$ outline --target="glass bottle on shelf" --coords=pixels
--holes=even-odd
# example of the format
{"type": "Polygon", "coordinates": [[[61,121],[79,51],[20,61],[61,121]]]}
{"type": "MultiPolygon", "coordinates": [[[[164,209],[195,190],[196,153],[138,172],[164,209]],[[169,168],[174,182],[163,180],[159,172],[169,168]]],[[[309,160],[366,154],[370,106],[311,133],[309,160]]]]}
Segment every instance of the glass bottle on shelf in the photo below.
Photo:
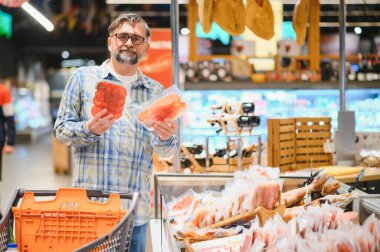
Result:
{"type": "Polygon", "coordinates": [[[373,62],[373,80],[375,81],[380,80],[380,60],[378,56],[375,56],[373,62]]]}
{"type": "Polygon", "coordinates": [[[225,148],[221,148],[223,149],[216,149],[215,153],[212,155],[215,157],[224,157],[226,155],[227,151],[225,148]]]}
{"type": "Polygon", "coordinates": [[[358,68],[357,77],[357,81],[361,82],[365,81],[365,70],[363,58],[362,54],[358,54],[358,68]]]}
{"type": "Polygon", "coordinates": [[[373,81],[373,69],[372,60],[370,56],[368,56],[367,64],[366,75],[365,73],[366,77],[366,81],[373,81]]]}
{"type": "MultiPolygon", "coordinates": [[[[207,161],[205,157],[201,157],[203,158],[195,158],[199,165],[203,167],[206,167],[206,163],[207,161]]],[[[212,166],[213,164],[213,160],[211,157],[209,160],[209,166],[212,166]]]]}
{"type": "Polygon", "coordinates": [[[350,64],[348,64],[348,68],[347,68],[348,70],[347,75],[347,79],[350,81],[355,81],[356,79],[356,73],[352,65],[350,64]]]}
{"type": "Polygon", "coordinates": [[[222,81],[224,81],[227,76],[227,71],[225,67],[224,61],[220,62],[219,61],[217,68],[217,74],[218,78],[222,81]]]}
{"type": "Polygon", "coordinates": [[[216,63],[214,62],[210,62],[209,67],[210,73],[209,77],[209,81],[214,81],[212,82],[218,81],[217,68],[216,63]]]}
{"type": "Polygon", "coordinates": [[[190,160],[186,158],[181,158],[181,168],[189,168],[192,164],[190,160]]]}
{"type": "Polygon", "coordinates": [[[207,61],[202,61],[200,65],[201,67],[200,66],[201,80],[204,81],[209,81],[209,79],[211,72],[209,68],[209,62],[207,61]]]}
{"type": "Polygon", "coordinates": [[[198,144],[182,143],[182,146],[186,147],[189,152],[194,155],[201,154],[203,151],[203,146],[198,144]]]}
{"type": "Polygon", "coordinates": [[[233,149],[231,150],[227,153],[226,154],[224,157],[227,158],[233,158],[238,156],[238,151],[237,149],[233,149]]]}
{"type": "Polygon", "coordinates": [[[193,61],[192,63],[190,60],[190,63],[189,61],[185,70],[186,79],[192,82],[197,82],[198,80],[197,72],[196,70],[196,66],[193,61]]]}

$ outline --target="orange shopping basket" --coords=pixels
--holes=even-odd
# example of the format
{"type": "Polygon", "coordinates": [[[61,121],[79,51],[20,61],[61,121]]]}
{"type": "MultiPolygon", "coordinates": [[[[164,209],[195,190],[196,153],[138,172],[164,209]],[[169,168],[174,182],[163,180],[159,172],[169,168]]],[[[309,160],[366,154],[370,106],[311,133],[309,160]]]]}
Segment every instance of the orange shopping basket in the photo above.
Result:
{"type": "Polygon", "coordinates": [[[138,192],[128,194],[116,193],[106,193],[99,190],[89,190],[77,188],[65,188],[57,190],[31,190],[17,189],[8,208],[0,222],[0,252],[6,251],[13,228],[15,228],[17,247],[20,252],[60,252],[73,251],[77,252],[98,251],[111,251],[120,252],[129,251],[130,242],[139,198],[138,192]],[[120,199],[131,200],[127,212],[120,210],[120,199]],[[35,196],[55,196],[54,200],[35,201],[35,196]],[[91,201],[91,197],[102,198],[108,198],[107,202],[103,203],[91,201]],[[20,204],[19,199],[23,199],[20,204]]]}

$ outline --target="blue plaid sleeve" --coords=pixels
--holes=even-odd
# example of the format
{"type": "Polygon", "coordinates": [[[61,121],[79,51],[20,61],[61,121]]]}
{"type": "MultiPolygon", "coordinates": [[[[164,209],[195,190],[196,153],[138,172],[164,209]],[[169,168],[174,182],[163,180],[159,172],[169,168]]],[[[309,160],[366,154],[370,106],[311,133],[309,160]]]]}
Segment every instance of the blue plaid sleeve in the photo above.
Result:
{"type": "Polygon", "coordinates": [[[61,142],[67,145],[78,147],[89,145],[99,140],[99,136],[92,133],[88,128],[85,121],[79,117],[81,109],[82,104],[80,90],[80,83],[77,71],[70,79],[67,84],[60,105],[58,112],[57,118],[55,123],[53,132],[56,138],[61,142]]]}
{"type": "Polygon", "coordinates": [[[173,155],[174,155],[176,148],[178,148],[178,139],[176,135],[174,135],[170,138],[164,141],[163,141],[159,138],[155,132],[151,132],[151,143],[155,152],[160,156],[163,157],[169,157],[173,155]]]}

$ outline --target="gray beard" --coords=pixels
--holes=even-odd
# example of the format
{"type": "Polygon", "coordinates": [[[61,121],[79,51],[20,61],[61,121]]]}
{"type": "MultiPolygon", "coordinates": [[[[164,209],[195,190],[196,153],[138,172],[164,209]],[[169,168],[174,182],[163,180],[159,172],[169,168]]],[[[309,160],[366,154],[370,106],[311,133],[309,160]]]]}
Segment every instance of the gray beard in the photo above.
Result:
{"type": "Polygon", "coordinates": [[[127,64],[134,65],[138,63],[140,61],[141,57],[138,56],[136,52],[131,52],[131,50],[128,54],[122,53],[120,51],[116,51],[118,52],[112,53],[113,58],[118,62],[122,64],[127,64]]]}

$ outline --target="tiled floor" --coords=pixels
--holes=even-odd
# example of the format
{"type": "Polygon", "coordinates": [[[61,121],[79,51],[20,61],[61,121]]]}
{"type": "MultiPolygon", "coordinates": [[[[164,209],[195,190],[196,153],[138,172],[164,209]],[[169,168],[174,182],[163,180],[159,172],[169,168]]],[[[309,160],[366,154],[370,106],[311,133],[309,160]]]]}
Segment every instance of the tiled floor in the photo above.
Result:
{"type": "Polygon", "coordinates": [[[16,188],[35,189],[56,189],[62,187],[71,187],[71,175],[56,174],[54,171],[51,152],[51,136],[47,135],[31,143],[16,144],[15,151],[12,155],[3,155],[3,163],[2,180],[0,183],[0,208],[2,212],[4,212],[16,188]]]}

